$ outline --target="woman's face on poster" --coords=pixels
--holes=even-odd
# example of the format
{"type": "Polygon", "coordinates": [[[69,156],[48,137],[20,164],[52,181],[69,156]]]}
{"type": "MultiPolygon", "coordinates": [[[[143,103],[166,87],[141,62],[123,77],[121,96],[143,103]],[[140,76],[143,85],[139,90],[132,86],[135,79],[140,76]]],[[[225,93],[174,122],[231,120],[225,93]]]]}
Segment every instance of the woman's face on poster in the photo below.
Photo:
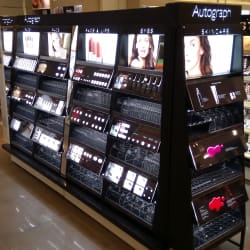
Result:
{"type": "Polygon", "coordinates": [[[204,52],[203,48],[201,47],[200,40],[198,36],[186,36],[185,38],[184,36],[185,55],[185,69],[189,74],[190,76],[192,73],[192,71],[199,71],[200,65],[200,59],[204,52]]]}
{"type": "Polygon", "coordinates": [[[143,58],[147,57],[148,53],[149,53],[149,49],[150,45],[149,36],[144,34],[139,34],[138,36],[137,34],[136,46],[138,53],[139,57],[143,58]]]}

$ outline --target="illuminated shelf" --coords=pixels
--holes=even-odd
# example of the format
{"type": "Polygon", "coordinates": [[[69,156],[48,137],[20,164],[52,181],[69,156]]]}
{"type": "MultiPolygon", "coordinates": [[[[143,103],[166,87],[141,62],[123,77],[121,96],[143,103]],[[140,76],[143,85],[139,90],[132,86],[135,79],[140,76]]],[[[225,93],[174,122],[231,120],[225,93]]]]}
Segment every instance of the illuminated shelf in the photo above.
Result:
{"type": "Polygon", "coordinates": [[[245,152],[244,155],[245,158],[250,159],[250,152],[245,152]]]}
{"type": "Polygon", "coordinates": [[[246,100],[244,102],[244,108],[249,109],[250,109],[250,101],[246,100]]]}
{"type": "Polygon", "coordinates": [[[243,75],[243,81],[246,82],[250,82],[250,76],[248,75],[243,75]]]}
{"type": "Polygon", "coordinates": [[[249,134],[250,134],[250,128],[244,128],[244,133],[249,134]]]}
{"type": "MultiPolygon", "coordinates": [[[[249,181],[250,181],[250,168],[249,167],[245,167],[245,179],[249,181]]],[[[249,152],[249,154],[250,154],[250,153],[249,152]]]]}

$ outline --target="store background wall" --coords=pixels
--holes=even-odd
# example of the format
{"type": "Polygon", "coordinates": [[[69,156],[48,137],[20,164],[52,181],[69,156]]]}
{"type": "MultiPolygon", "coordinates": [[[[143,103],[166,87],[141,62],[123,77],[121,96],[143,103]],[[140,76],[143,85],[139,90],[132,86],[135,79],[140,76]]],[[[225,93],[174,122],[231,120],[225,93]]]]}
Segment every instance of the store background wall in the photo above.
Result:
{"type": "MultiPolygon", "coordinates": [[[[51,8],[54,8],[56,6],[69,6],[79,4],[83,4],[83,11],[85,12],[105,10],[128,9],[144,7],[149,6],[163,6],[167,3],[178,2],[175,0],[51,0],[51,8]]],[[[32,14],[42,14],[42,12],[38,10],[32,10],[31,0],[0,0],[0,16],[10,16],[32,14]]],[[[179,0],[182,2],[210,3],[231,4],[243,5],[243,9],[250,9],[250,0],[179,0]]]]}
{"type": "Polygon", "coordinates": [[[100,0],[100,10],[108,10],[123,9],[127,9],[127,0],[100,0]]]}
{"type": "Polygon", "coordinates": [[[13,1],[5,0],[1,0],[0,3],[0,16],[8,16],[23,15],[31,12],[32,10],[31,4],[31,0],[11,0],[13,1]]]}
{"type": "MultiPolygon", "coordinates": [[[[177,2],[179,1],[173,0],[127,0],[127,8],[136,8],[150,6],[163,6],[167,3],[170,3],[177,2]]],[[[242,9],[250,9],[250,1],[248,0],[180,0],[179,2],[184,2],[207,3],[226,4],[230,4],[241,5],[242,7],[242,9]]]]}
{"type": "Polygon", "coordinates": [[[96,11],[100,10],[100,0],[87,0],[89,1],[83,0],[51,0],[51,9],[56,7],[59,6],[66,6],[79,5],[83,5],[83,11],[85,12],[92,11],[96,11]]]}
{"type": "MultiPolygon", "coordinates": [[[[0,16],[11,16],[22,15],[39,14],[43,12],[40,10],[33,10],[32,7],[32,1],[30,0],[10,0],[12,1],[6,0],[0,0],[0,16]]],[[[55,7],[56,6],[68,6],[76,4],[82,4],[83,6],[83,10],[86,11],[96,11],[100,10],[100,0],[87,0],[89,1],[83,0],[51,0],[51,8],[55,7]]],[[[116,1],[111,1],[114,2],[116,1]]]]}

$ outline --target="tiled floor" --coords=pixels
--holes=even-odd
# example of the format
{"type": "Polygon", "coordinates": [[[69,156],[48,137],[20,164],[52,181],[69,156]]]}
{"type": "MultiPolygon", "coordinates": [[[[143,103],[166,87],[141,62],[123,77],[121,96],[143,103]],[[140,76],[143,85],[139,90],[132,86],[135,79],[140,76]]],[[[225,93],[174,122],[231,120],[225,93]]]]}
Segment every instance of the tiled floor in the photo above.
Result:
{"type": "MultiPolygon", "coordinates": [[[[64,199],[58,194],[26,172],[14,164],[10,162],[7,152],[0,148],[0,220],[1,224],[0,229],[0,250],[84,250],[99,250],[103,249],[114,250],[129,250],[131,248],[111,233],[64,199]]],[[[238,248],[227,242],[214,249],[219,250],[232,250],[238,248]]],[[[245,249],[250,250],[250,234],[248,226],[247,231],[245,249]]],[[[250,225],[250,205],[248,201],[248,212],[247,225],[250,225]]],[[[250,194],[250,186],[247,184],[248,193],[250,194]]]]}
{"type": "Polygon", "coordinates": [[[0,147],[0,246],[0,250],[95,250],[99,250],[103,249],[112,250],[131,250],[131,248],[89,217],[44,184],[22,169],[10,162],[9,154],[0,147]]]}

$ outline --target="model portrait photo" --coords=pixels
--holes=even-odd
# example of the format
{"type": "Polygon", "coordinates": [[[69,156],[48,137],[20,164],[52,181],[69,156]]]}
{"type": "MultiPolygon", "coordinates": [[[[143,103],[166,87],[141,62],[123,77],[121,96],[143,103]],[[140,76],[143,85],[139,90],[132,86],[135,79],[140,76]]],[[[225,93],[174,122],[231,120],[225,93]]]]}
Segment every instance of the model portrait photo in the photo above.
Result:
{"type": "Polygon", "coordinates": [[[184,36],[184,51],[185,69],[186,79],[198,78],[200,77],[216,75],[225,74],[229,73],[231,69],[231,65],[233,46],[233,35],[210,35],[206,36],[205,35],[201,36],[184,36]]]}
{"type": "Polygon", "coordinates": [[[49,35],[48,36],[49,52],[49,56],[64,59],[66,59],[68,55],[70,47],[70,38],[71,38],[70,34],[65,33],[51,32],[47,34],[49,35]]]}
{"type": "Polygon", "coordinates": [[[129,36],[128,47],[128,66],[136,68],[147,69],[154,69],[156,65],[157,58],[158,45],[159,39],[159,35],[145,34],[135,34],[129,36]]]}

